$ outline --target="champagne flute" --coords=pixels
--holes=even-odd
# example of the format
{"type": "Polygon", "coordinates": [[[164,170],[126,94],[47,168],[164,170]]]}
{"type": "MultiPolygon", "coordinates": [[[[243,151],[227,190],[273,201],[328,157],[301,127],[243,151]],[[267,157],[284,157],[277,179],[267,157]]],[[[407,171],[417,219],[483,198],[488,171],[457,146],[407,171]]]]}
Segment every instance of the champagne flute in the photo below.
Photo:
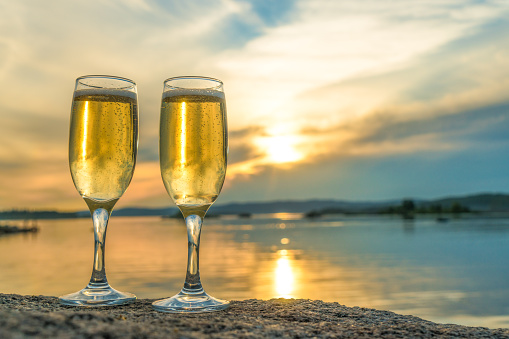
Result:
{"type": "Polygon", "coordinates": [[[220,80],[204,77],[185,76],[167,79],[164,83],[160,121],[160,163],[162,178],[167,191],[180,210],[185,220],[188,238],[188,254],[187,271],[184,285],[181,291],[173,297],[157,301],[152,304],[155,310],[169,313],[206,312],[221,310],[229,307],[229,302],[211,297],[204,290],[201,283],[199,271],[199,248],[202,223],[206,212],[219,195],[225,179],[227,162],[227,130],[225,96],[223,90],[223,84],[220,80]]]}
{"type": "Polygon", "coordinates": [[[118,305],[132,302],[137,298],[134,294],[116,291],[108,284],[104,264],[106,231],[110,215],[115,204],[124,193],[131,181],[135,166],[138,141],[138,113],[136,84],[128,79],[112,76],[80,76],[76,81],[71,112],[69,151],[70,170],[75,187],[87,204],[92,216],[95,241],[94,263],[90,281],[86,287],[80,291],[59,297],[61,304],[80,306],[99,306],[118,305]]]}

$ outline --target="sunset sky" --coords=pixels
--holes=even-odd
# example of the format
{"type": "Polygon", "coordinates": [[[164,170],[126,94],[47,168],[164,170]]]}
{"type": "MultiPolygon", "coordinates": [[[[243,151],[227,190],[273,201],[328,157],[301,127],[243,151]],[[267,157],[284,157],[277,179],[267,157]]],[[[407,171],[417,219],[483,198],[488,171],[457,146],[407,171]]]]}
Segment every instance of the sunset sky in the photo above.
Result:
{"type": "Polygon", "coordinates": [[[140,115],[140,140],[137,166],[132,183],[116,207],[138,206],[163,207],[171,204],[160,177],[158,157],[159,109],[164,79],[179,75],[206,75],[224,81],[228,112],[230,147],[227,179],[218,202],[327,198],[354,200],[398,199],[404,197],[430,198],[481,192],[509,192],[509,6],[508,0],[414,0],[327,1],[323,0],[199,0],[181,1],[130,0],[46,1],[0,1],[0,210],[12,208],[78,210],[87,209],[73,186],[67,160],[70,109],[75,77],[88,74],[109,74],[130,78],[138,84],[140,115]]]}

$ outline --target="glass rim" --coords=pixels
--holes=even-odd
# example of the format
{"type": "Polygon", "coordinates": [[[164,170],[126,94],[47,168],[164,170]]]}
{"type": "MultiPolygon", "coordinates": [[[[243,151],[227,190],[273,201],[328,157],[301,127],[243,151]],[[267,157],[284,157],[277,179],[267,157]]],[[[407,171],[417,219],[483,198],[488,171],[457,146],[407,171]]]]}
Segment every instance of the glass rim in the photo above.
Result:
{"type": "Polygon", "coordinates": [[[204,76],[174,76],[176,77],[171,77],[164,80],[164,87],[168,87],[170,89],[194,89],[199,88],[197,87],[183,87],[175,85],[170,85],[168,84],[172,81],[179,80],[202,80],[209,81],[216,84],[215,86],[207,87],[199,87],[200,88],[198,89],[209,90],[217,90],[221,89],[224,85],[222,81],[216,78],[204,76]]]}
{"type": "Polygon", "coordinates": [[[116,87],[113,89],[120,89],[118,90],[133,88],[137,87],[136,83],[132,80],[124,77],[109,75],[85,75],[77,78],[76,79],[76,83],[85,86],[92,88],[112,89],[111,87],[107,87],[99,85],[94,85],[83,82],[80,80],[87,79],[110,79],[114,80],[123,81],[130,84],[131,85],[120,87],[116,87]]]}

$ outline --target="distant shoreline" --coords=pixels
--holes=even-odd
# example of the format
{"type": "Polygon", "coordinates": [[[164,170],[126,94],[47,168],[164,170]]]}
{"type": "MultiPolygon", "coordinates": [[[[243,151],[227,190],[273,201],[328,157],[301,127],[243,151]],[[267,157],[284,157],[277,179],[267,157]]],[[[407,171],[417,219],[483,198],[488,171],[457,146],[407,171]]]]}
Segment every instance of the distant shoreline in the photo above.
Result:
{"type": "MultiPolygon", "coordinates": [[[[451,213],[509,213],[509,194],[495,193],[477,194],[426,200],[405,198],[401,200],[371,201],[349,201],[324,199],[298,200],[234,203],[212,205],[208,215],[241,215],[283,213],[300,213],[307,214],[311,217],[329,214],[399,214],[403,215],[416,214],[433,214],[437,215],[451,213]]],[[[0,220],[60,219],[65,218],[89,218],[90,214],[87,210],[71,212],[62,212],[54,210],[40,210],[17,209],[6,211],[0,211],[0,220]]],[[[112,216],[170,216],[178,214],[178,207],[172,206],[163,208],[128,207],[113,210],[112,216]]]]}

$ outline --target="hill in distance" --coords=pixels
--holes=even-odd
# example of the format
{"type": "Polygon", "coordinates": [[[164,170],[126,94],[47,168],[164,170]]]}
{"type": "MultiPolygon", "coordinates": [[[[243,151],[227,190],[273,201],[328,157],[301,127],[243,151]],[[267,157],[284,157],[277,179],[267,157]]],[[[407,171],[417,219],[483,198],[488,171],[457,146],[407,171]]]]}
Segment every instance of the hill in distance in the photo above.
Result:
{"type": "MultiPolygon", "coordinates": [[[[327,210],[335,210],[339,212],[350,213],[375,213],[382,209],[401,204],[401,200],[367,201],[323,200],[316,199],[312,200],[293,200],[261,202],[234,203],[214,205],[210,208],[209,213],[219,215],[226,215],[248,213],[252,214],[273,213],[308,213],[312,211],[327,210]]],[[[450,208],[455,202],[467,208],[474,212],[509,212],[509,194],[497,193],[483,193],[474,195],[460,196],[454,196],[435,199],[412,199],[417,207],[428,207],[432,205],[440,205],[445,208],[450,208]]],[[[173,215],[179,211],[176,207],[154,209],[146,208],[125,208],[114,211],[112,215],[123,216],[144,216],[173,215]]]]}

